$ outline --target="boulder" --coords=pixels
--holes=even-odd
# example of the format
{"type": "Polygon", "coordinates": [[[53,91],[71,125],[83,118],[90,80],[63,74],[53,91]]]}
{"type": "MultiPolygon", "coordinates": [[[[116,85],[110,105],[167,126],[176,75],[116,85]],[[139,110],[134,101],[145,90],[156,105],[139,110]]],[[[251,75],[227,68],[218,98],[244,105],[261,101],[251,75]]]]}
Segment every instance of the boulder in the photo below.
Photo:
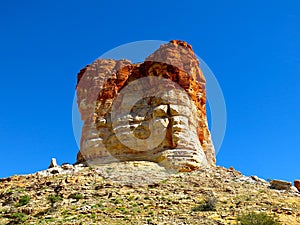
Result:
{"type": "Polygon", "coordinates": [[[58,165],[56,159],[57,158],[52,158],[50,164],[48,168],[50,169],[51,168],[58,167],[58,165]]]}
{"type": "Polygon", "coordinates": [[[290,190],[292,186],[292,183],[287,181],[279,180],[271,180],[270,182],[271,186],[270,187],[271,189],[284,190],[290,190]]]}
{"type": "Polygon", "coordinates": [[[68,163],[65,163],[61,165],[61,168],[65,170],[70,170],[74,169],[74,166],[73,165],[68,163]]]}

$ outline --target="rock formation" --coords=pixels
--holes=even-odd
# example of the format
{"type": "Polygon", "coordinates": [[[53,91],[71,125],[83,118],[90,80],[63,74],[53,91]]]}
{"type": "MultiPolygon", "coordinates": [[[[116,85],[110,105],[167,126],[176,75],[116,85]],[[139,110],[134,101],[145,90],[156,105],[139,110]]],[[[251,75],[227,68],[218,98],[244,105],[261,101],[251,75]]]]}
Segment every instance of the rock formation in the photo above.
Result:
{"type": "Polygon", "coordinates": [[[291,186],[292,188],[292,183],[287,181],[281,180],[271,180],[270,183],[271,184],[270,188],[280,190],[290,190],[291,186]]]}
{"type": "Polygon", "coordinates": [[[296,190],[300,191],[300,180],[294,180],[294,186],[298,189],[296,190]]]}
{"type": "Polygon", "coordinates": [[[127,60],[98,59],[90,65],[87,66],[79,72],[76,90],[77,94],[77,100],[81,118],[84,122],[79,152],[77,156],[77,163],[86,161],[91,164],[102,164],[119,161],[150,161],[158,163],[166,168],[181,171],[191,171],[203,167],[215,165],[215,153],[207,123],[206,110],[206,102],[205,79],[199,65],[199,62],[194,53],[191,46],[185,42],[175,40],[163,45],[156,51],[145,59],[143,63],[133,64],[127,60]]]}
{"type": "Polygon", "coordinates": [[[58,166],[56,159],[57,158],[52,158],[50,164],[48,168],[53,168],[58,166]]]}

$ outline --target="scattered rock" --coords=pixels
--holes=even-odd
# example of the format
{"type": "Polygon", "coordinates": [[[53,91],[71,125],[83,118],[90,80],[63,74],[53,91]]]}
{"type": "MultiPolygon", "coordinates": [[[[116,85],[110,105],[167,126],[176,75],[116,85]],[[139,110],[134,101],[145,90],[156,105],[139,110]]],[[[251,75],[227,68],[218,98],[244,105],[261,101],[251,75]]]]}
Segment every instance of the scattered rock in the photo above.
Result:
{"type": "Polygon", "coordinates": [[[263,179],[256,176],[250,176],[250,178],[257,182],[266,183],[267,183],[267,181],[263,179]]]}
{"type": "Polygon", "coordinates": [[[251,183],[255,183],[257,182],[250,177],[246,176],[240,176],[242,177],[238,177],[236,180],[239,182],[246,182],[251,183]]]}
{"type": "Polygon", "coordinates": [[[75,166],[73,167],[78,168],[83,168],[88,166],[84,163],[77,163],[73,165],[75,166]]]}
{"type": "Polygon", "coordinates": [[[86,211],[91,209],[92,207],[89,205],[85,205],[81,207],[76,209],[78,211],[86,211]]]}
{"type": "Polygon", "coordinates": [[[66,164],[62,164],[61,168],[65,170],[70,170],[74,169],[74,166],[72,164],[64,163],[66,164]]]}
{"type": "Polygon", "coordinates": [[[53,168],[49,168],[51,169],[49,170],[51,174],[56,174],[60,173],[61,169],[62,168],[54,167],[53,168]]]}
{"type": "Polygon", "coordinates": [[[284,190],[290,190],[291,186],[292,188],[292,183],[290,182],[285,181],[281,180],[271,180],[270,182],[271,186],[270,187],[271,189],[284,190]]]}
{"type": "Polygon", "coordinates": [[[278,216],[282,224],[300,224],[300,216],[299,194],[294,192],[296,188],[291,186],[290,191],[268,189],[269,183],[260,182],[260,178],[247,177],[225,168],[218,166],[188,173],[164,173],[165,169],[154,162],[132,161],[128,162],[107,164],[99,168],[92,169],[88,167],[74,166],[74,169],[66,170],[60,167],[40,171],[40,175],[13,176],[10,182],[0,182],[0,224],[16,224],[16,216],[21,220],[26,218],[26,224],[58,224],[69,218],[73,218],[76,224],[165,224],[166,220],[170,224],[207,224],[216,225],[235,224],[236,216],[248,211],[264,212],[278,216]],[[212,198],[217,200],[216,211],[200,211],[206,204],[213,204],[212,198]],[[26,195],[31,196],[27,205],[23,200],[26,195]],[[57,168],[58,173],[54,175],[49,172],[57,168]],[[23,201],[23,206],[18,205],[23,201]],[[75,173],[75,168],[79,169],[75,173]]]}
{"type": "Polygon", "coordinates": [[[51,168],[58,167],[58,165],[56,159],[57,158],[52,158],[50,164],[48,168],[51,168]]]}
{"type": "Polygon", "coordinates": [[[295,193],[299,193],[299,190],[294,186],[293,185],[290,189],[290,191],[295,193]]]}
{"type": "Polygon", "coordinates": [[[11,180],[11,178],[9,177],[7,178],[0,178],[0,182],[10,182],[11,180]]]}
{"type": "Polygon", "coordinates": [[[66,177],[65,182],[69,184],[73,184],[77,182],[78,182],[78,178],[76,177],[66,177]]]}
{"type": "Polygon", "coordinates": [[[33,208],[29,207],[25,207],[27,208],[23,208],[22,211],[24,213],[28,215],[32,214],[34,212],[33,208]]]}

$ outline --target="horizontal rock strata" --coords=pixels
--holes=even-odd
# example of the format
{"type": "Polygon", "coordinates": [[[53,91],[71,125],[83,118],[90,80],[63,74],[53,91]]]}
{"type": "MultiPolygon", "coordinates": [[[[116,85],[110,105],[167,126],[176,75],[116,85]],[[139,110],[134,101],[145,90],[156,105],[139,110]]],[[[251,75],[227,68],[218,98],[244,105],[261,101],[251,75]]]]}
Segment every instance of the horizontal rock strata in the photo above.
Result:
{"type": "Polygon", "coordinates": [[[121,161],[128,161],[139,160],[156,162],[168,169],[183,171],[189,171],[208,166],[215,165],[215,153],[207,123],[206,106],[205,79],[199,66],[199,62],[189,44],[179,41],[171,41],[170,43],[163,45],[142,63],[134,64],[127,60],[98,59],[93,63],[82,69],[78,75],[78,82],[76,87],[79,111],[84,122],[79,152],[77,158],[78,162],[87,162],[95,165],[121,161]]]}

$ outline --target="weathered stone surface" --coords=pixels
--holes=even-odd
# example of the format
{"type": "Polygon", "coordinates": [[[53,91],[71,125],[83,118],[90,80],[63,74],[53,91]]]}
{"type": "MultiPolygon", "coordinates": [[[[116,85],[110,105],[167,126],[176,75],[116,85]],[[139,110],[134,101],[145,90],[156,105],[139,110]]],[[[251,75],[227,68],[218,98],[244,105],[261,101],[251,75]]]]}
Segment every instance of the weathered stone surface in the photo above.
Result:
{"type": "Polygon", "coordinates": [[[249,177],[256,182],[267,183],[267,181],[254,175],[249,177]]]}
{"type": "Polygon", "coordinates": [[[63,163],[65,164],[62,164],[61,168],[65,170],[73,169],[75,167],[73,165],[68,163],[63,163]]]}
{"type": "Polygon", "coordinates": [[[292,188],[292,183],[290,182],[285,181],[281,180],[271,180],[270,183],[271,184],[270,188],[280,190],[290,190],[291,186],[292,188]]]}
{"type": "Polygon", "coordinates": [[[87,161],[91,164],[102,164],[114,162],[140,160],[156,162],[168,169],[183,171],[189,171],[208,166],[215,165],[215,153],[207,123],[206,112],[206,102],[205,79],[199,66],[199,62],[194,53],[191,46],[184,42],[178,41],[171,41],[170,43],[163,45],[142,63],[134,64],[127,60],[98,59],[92,64],[82,69],[78,75],[78,82],[76,87],[79,111],[84,122],[79,152],[77,158],[77,162],[87,161]]]}
{"type": "Polygon", "coordinates": [[[299,192],[300,190],[300,180],[294,180],[294,185],[298,190],[299,192]]]}
{"type": "Polygon", "coordinates": [[[299,190],[294,186],[293,185],[290,189],[290,191],[295,193],[299,193],[299,190]]]}
{"type": "Polygon", "coordinates": [[[58,166],[57,162],[55,158],[52,158],[50,164],[48,168],[51,168],[58,167],[58,166]]]}

